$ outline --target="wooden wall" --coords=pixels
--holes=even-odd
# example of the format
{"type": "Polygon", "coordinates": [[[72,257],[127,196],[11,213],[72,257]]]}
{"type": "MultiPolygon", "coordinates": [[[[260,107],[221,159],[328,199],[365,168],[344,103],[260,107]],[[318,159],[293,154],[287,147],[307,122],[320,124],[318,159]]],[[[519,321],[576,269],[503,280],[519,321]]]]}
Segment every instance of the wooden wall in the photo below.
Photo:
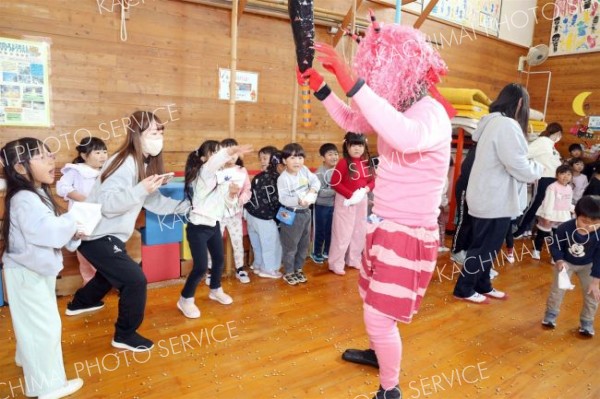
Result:
{"type": "MultiPolygon", "coordinates": [[[[565,132],[569,130],[581,117],[575,114],[572,108],[572,102],[575,96],[584,91],[590,91],[594,93],[585,101],[590,104],[590,111],[595,115],[600,115],[600,51],[593,53],[558,56],[551,57],[539,67],[532,67],[532,71],[552,71],[552,76],[547,116],[546,120],[550,122],[555,121],[561,123],[565,132]]],[[[549,45],[552,26],[552,16],[554,0],[539,0],[537,18],[538,22],[534,34],[534,45],[541,44],[549,45]],[[543,9],[545,15],[541,14],[543,9]]],[[[546,91],[546,74],[531,80],[529,89],[533,104],[543,104],[546,91]]],[[[563,155],[567,155],[569,143],[586,143],[591,145],[600,143],[600,135],[595,139],[581,139],[566,132],[558,146],[563,155]]]]}
{"type": "MultiPolygon", "coordinates": [[[[217,100],[217,72],[219,67],[228,67],[230,55],[230,11],[192,3],[169,0],[141,0],[131,10],[131,18],[127,23],[128,41],[120,42],[118,6],[112,14],[104,9],[112,7],[112,1],[90,0],[5,0],[1,7],[0,36],[16,38],[39,36],[51,41],[51,72],[53,129],[1,127],[0,139],[2,143],[17,137],[29,135],[41,138],[57,137],[46,142],[55,148],[60,145],[59,166],[75,157],[73,134],[78,131],[78,139],[86,136],[86,130],[97,136],[106,138],[111,153],[121,144],[124,132],[120,119],[137,109],[153,109],[164,107],[158,114],[164,119],[170,119],[166,107],[170,104],[174,120],[167,126],[165,156],[168,170],[182,169],[187,154],[207,138],[220,139],[228,137],[228,102],[217,100]]],[[[238,69],[259,72],[258,104],[238,103],[236,117],[236,139],[250,143],[258,148],[269,143],[280,147],[291,140],[291,116],[295,79],[294,71],[295,59],[289,21],[244,13],[239,25],[238,69]]],[[[427,21],[421,29],[443,45],[440,49],[451,70],[443,86],[479,87],[491,97],[505,84],[517,78],[516,67],[518,56],[526,53],[523,48],[434,21],[427,21]]],[[[339,143],[344,132],[334,125],[316,100],[313,109],[314,126],[310,129],[298,128],[298,141],[304,144],[308,153],[307,163],[315,167],[320,159],[315,155],[321,143],[328,141],[339,143]]],[[[345,14],[351,4],[350,0],[317,0],[315,6],[345,14]]],[[[358,14],[366,16],[368,7],[375,8],[380,20],[392,22],[394,11],[365,1],[358,14]]],[[[319,41],[332,41],[332,36],[321,26],[316,33],[319,41]]],[[[412,24],[417,17],[404,12],[403,23],[412,24]]],[[[347,40],[338,47],[349,53],[350,49],[347,40]]],[[[246,160],[249,167],[257,167],[255,157],[246,160]]],[[[331,76],[326,76],[333,86],[337,86],[331,76]]]]}

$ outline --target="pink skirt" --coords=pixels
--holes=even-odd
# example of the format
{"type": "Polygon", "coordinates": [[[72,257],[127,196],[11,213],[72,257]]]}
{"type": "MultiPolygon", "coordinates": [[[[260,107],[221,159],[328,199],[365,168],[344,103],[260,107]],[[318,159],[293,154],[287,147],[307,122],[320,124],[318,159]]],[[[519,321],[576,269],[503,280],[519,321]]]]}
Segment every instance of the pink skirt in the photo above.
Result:
{"type": "Polygon", "coordinates": [[[359,278],[359,292],[364,303],[364,307],[372,311],[405,323],[410,323],[413,316],[418,310],[435,268],[438,253],[439,235],[438,226],[424,227],[411,227],[386,220],[374,224],[368,223],[367,230],[366,245],[362,255],[362,265],[359,278]]]}

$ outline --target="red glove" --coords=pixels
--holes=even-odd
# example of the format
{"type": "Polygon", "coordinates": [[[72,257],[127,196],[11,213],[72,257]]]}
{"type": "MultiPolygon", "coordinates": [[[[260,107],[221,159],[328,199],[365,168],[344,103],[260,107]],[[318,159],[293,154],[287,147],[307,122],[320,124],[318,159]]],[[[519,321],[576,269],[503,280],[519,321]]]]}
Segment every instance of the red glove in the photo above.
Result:
{"type": "Polygon", "coordinates": [[[305,84],[306,81],[308,81],[310,89],[314,92],[318,91],[323,83],[324,80],[321,74],[312,68],[309,68],[304,72],[302,74],[296,66],[296,73],[298,82],[301,86],[305,84]]]}
{"type": "Polygon", "coordinates": [[[314,46],[317,53],[317,60],[321,62],[324,68],[334,74],[343,90],[347,93],[354,87],[356,80],[351,70],[348,66],[338,54],[334,48],[328,44],[317,42],[314,46]]]}

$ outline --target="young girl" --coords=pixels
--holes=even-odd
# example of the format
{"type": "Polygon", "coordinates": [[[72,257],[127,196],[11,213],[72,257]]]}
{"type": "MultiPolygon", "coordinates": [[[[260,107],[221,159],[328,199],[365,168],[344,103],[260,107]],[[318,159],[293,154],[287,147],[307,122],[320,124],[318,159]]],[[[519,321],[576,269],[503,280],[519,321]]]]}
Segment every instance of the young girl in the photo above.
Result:
{"type": "Polygon", "coordinates": [[[336,167],[331,179],[331,186],[339,195],[335,196],[331,243],[329,253],[329,270],[339,275],[345,275],[344,268],[346,264],[350,267],[359,269],[361,264],[361,256],[365,242],[367,222],[367,205],[368,199],[366,194],[374,188],[375,176],[365,136],[357,133],[349,132],[344,136],[343,151],[343,159],[337,163],[336,167]]]}
{"type": "Polygon", "coordinates": [[[532,259],[540,259],[540,253],[543,249],[543,245],[545,241],[546,237],[550,237],[558,226],[562,223],[572,219],[572,212],[574,212],[574,206],[572,203],[573,191],[571,185],[572,173],[569,165],[561,165],[556,170],[556,177],[557,181],[549,185],[546,191],[544,199],[540,207],[536,213],[538,217],[537,227],[538,231],[534,241],[534,250],[532,254],[532,259]]]}
{"type": "MultiPolygon", "coordinates": [[[[61,171],[63,175],[57,183],[56,190],[57,194],[65,199],[68,203],[68,208],[70,209],[74,201],[85,201],[95,182],[100,173],[100,170],[107,159],[107,148],[105,144],[101,139],[95,137],[91,137],[87,140],[79,144],[76,148],[79,156],[70,163],[66,164],[61,171]]],[[[83,279],[83,285],[87,284],[93,277],[96,271],[86,259],[77,250],[77,257],[79,261],[79,267],[80,273],[83,279]]]]}
{"type": "Polygon", "coordinates": [[[260,149],[258,153],[261,171],[266,171],[269,166],[269,163],[271,159],[271,155],[276,152],[278,152],[277,148],[273,146],[265,146],[260,149]]]}
{"type": "Polygon", "coordinates": [[[585,166],[583,160],[580,158],[571,158],[567,164],[571,167],[572,175],[572,182],[571,184],[573,188],[573,205],[576,205],[577,201],[582,197],[584,192],[588,185],[588,180],[587,176],[583,172],[585,166]]]}
{"type": "Polygon", "coordinates": [[[533,223],[537,211],[543,201],[546,189],[549,185],[556,181],[555,176],[556,168],[561,164],[560,155],[555,148],[556,143],[562,139],[562,126],[558,123],[554,122],[549,124],[545,130],[539,135],[541,136],[528,146],[528,158],[533,160],[542,165],[543,169],[542,177],[534,183],[532,197],[528,206],[519,222],[518,228],[513,234],[515,238],[519,238],[523,236],[526,231],[531,230],[530,228],[533,223]]]}
{"type": "Polygon", "coordinates": [[[282,259],[285,271],[283,278],[288,284],[293,285],[307,282],[306,277],[302,270],[309,246],[310,238],[310,225],[311,219],[309,206],[316,201],[317,194],[320,188],[320,183],[318,177],[312,173],[304,164],[305,152],[301,145],[296,143],[289,143],[282,149],[282,158],[286,168],[277,179],[277,187],[281,206],[280,210],[294,220],[280,223],[280,236],[283,254],[282,259]]]}
{"type": "Polygon", "coordinates": [[[2,236],[5,246],[2,258],[12,321],[16,339],[16,365],[22,367],[26,383],[25,396],[44,398],[62,398],[80,389],[84,382],[78,378],[67,381],[63,361],[61,345],[61,322],[58,310],[55,291],[56,277],[63,267],[61,248],[65,246],[72,251],[79,245],[76,220],[68,213],[59,215],[48,186],[54,181],[55,158],[42,142],[33,138],[23,138],[8,143],[1,151],[7,187],[2,229],[2,236]]]}
{"type": "Polygon", "coordinates": [[[282,275],[279,271],[281,266],[282,251],[278,228],[275,218],[280,206],[277,190],[277,180],[283,169],[281,151],[272,153],[268,168],[254,177],[251,186],[252,198],[245,206],[248,233],[254,254],[253,270],[259,277],[279,279],[282,275]]]}
{"type": "Polygon", "coordinates": [[[208,251],[212,260],[212,276],[210,280],[210,289],[209,298],[226,305],[231,304],[233,300],[229,295],[225,294],[221,286],[221,278],[224,262],[224,253],[222,236],[220,224],[227,214],[236,215],[240,208],[240,192],[242,183],[236,183],[238,179],[229,179],[227,174],[219,173],[223,166],[229,163],[235,163],[238,157],[250,151],[251,146],[233,146],[221,148],[219,142],[212,140],[207,140],[196,150],[189,154],[185,168],[185,194],[192,204],[186,231],[193,260],[193,268],[187,278],[177,305],[186,318],[200,318],[200,311],[194,302],[194,297],[197,286],[208,269],[208,251]]]}
{"type": "MultiPolygon", "coordinates": [[[[220,224],[222,235],[226,227],[232,245],[236,270],[236,278],[242,283],[249,283],[250,279],[247,272],[243,269],[244,263],[243,231],[242,216],[243,207],[249,200],[252,195],[248,173],[244,166],[242,158],[238,156],[232,156],[219,172],[223,179],[238,185],[242,188],[238,194],[239,204],[236,214],[232,214],[227,211],[223,219],[220,224]]],[[[239,145],[236,140],[231,138],[222,140],[220,144],[220,148],[225,148],[239,145]]],[[[208,262],[208,270],[205,284],[210,285],[210,271],[212,268],[212,263],[209,257],[208,262]]]]}
{"type": "Polygon", "coordinates": [[[112,346],[137,352],[152,349],[154,343],[136,332],[143,320],[146,301],[147,283],[146,278],[138,263],[131,259],[127,253],[125,243],[133,232],[138,214],[143,207],[156,214],[185,213],[189,207],[189,201],[178,201],[162,196],[158,190],[165,180],[162,155],[164,128],[159,118],[153,113],[146,111],[137,111],[129,117],[126,139],[120,149],[105,164],[100,175],[86,201],[102,204],[102,218],[92,234],[81,243],[79,250],[82,254],[97,270],[95,276],[83,287],[76,292],[72,301],[67,306],[66,314],[70,316],[92,311],[102,307],[100,300],[114,287],[119,290],[119,311],[112,346]]]}

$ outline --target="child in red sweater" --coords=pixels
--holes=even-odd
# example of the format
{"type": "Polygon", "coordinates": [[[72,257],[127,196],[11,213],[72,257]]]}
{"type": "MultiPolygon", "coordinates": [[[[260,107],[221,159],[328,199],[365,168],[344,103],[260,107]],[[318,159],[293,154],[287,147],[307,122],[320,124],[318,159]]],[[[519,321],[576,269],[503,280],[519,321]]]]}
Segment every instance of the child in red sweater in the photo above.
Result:
{"type": "Polygon", "coordinates": [[[339,195],[335,197],[331,244],[329,252],[329,269],[340,276],[345,274],[344,265],[359,269],[361,265],[361,256],[365,243],[367,220],[367,193],[373,190],[375,180],[374,171],[371,161],[365,136],[357,133],[348,132],[345,136],[343,146],[343,159],[338,162],[331,179],[331,186],[339,195]]]}

